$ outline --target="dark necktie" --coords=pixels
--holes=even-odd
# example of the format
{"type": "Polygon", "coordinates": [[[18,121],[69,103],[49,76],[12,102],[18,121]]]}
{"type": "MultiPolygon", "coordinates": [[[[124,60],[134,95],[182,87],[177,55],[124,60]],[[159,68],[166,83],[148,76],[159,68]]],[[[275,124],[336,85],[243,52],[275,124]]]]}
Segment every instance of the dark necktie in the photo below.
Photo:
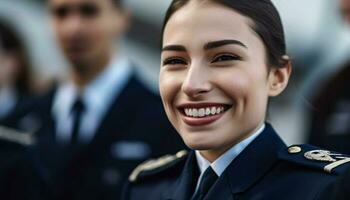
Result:
{"type": "Polygon", "coordinates": [[[215,173],[211,167],[208,167],[204,173],[203,175],[197,191],[194,195],[191,200],[200,200],[204,199],[205,196],[208,192],[212,186],[216,181],[218,178],[217,174],[215,173]]]}
{"type": "Polygon", "coordinates": [[[72,109],[71,111],[73,115],[73,122],[71,138],[71,143],[72,145],[76,145],[78,142],[78,134],[80,129],[81,121],[82,116],[85,110],[85,107],[83,102],[81,98],[77,98],[72,107],[72,109]]]}

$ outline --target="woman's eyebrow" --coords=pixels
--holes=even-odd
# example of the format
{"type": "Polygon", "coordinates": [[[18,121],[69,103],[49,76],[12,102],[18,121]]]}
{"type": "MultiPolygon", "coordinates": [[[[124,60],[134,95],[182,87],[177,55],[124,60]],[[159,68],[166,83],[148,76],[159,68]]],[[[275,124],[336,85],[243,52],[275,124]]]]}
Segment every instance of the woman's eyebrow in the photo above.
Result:
{"type": "Polygon", "coordinates": [[[241,42],[237,40],[227,39],[225,40],[221,40],[209,42],[203,46],[204,50],[207,50],[220,47],[226,45],[237,45],[241,46],[245,48],[247,48],[247,46],[241,42]]]}
{"type": "Polygon", "coordinates": [[[168,46],[164,46],[162,49],[162,51],[186,51],[186,48],[184,46],[180,45],[166,45],[168,46]]]}
{"type": "MultiPolygon", "coordinates": [[[[227,39],[225,40],[221,40],[209,42],[203,46],[204,50],[207,50],[220,47],[226,45],[237,45],[241,46],[245,48],[247,48],[247,46],[241,42],[237,40],[227,39]]],[[[184,46],[180,45],[167,45],[162,48],[162,51],[186,51],[186,49],[184,46]]]]}

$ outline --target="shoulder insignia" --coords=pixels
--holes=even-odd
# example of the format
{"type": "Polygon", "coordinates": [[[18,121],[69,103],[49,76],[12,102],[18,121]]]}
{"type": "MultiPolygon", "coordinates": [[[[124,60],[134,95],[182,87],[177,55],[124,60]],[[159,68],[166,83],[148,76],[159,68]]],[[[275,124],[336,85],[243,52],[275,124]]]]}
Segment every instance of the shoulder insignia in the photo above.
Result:
{"type": "Polygon", "coordinates": [[[146,161],[135,168],[129,177],[129,181],[132,182],[138,181],[137,180],[137,179],[140,173],[145,171],[149,171],[160,168],[169,164],[187,155],[188,152],[185,150],[183,150],[178,152],[174,155],[166,155],[161,157],[157,159],[153,159],[146,161]]]}
{"type": "Polygon", "coordinates": [[[309,159],[310,160],[326,162],[328,163],[325,167],[324,165],[324,170],[329,173],[331,173],[333,169],[337,168],[337,167],[349,162],[350,162],[350,157],[343,156],[342,154],[331,153],[330,151],[322,150],[312,150],[314,151],[309,151],[304,154],[305,158],[309,159]]]}
{"type": "Polygon", "coordinates": [[[0,127],[0,139],[2,139],[11,142],[17,143],[22,145],[27,146],[34,144],[35,142],[34,138],[32,134],[24,133],[20,132],[16,130],[1,126],[0,127]]]}
{"type": "Polygon", "coordinates": [[[307,166],[314,168],[321,169],[328,173],[332,173],[337,174],[342,173],[346,169],[350,168],[350,157],[345,155],[327,150],[320,149],[316,147],[309,145],[291,145],[287,151],[280,152],[279,156],[281,159],[307,166]]]}

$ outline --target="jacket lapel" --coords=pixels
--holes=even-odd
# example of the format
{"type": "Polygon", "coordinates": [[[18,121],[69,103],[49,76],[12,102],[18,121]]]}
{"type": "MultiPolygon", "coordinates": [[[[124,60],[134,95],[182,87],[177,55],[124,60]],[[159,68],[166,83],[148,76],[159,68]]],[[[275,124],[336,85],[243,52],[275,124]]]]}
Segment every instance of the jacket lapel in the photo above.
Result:
{"type": "MultiPolygon", "coordinates": [[[[92,160],[97,160],[101,159],[101,155],[108,157],[110,149],[110,145],[114,142],[120,137],[120,133],[127,129],[128,125],[127,121],[130,121],[132,115],[128,114],[128,110],[132,110],[131,109],[128,103],[127,97],[129,98],[133,95],[135,91],[134,87],[134,79],[131,79],[120,95],[116,97],[111,107],[106,114],[103,119],[101,124],[96,131],[93,140],[89,144],[80,146],[72,151],[71,152],[72,155],[70,160],[68,169],[73,170],[71,173],[76,174],[82,173],[85,170],[80,170],[83,169],[90,165],[92,160]],[[75,166],[82,166],[79,168],[73,167],[75,166]]],[[[132,106],[133,102],[129,100],[129,102],[132,106]]]]}
{"type": "Polygon", "coordinates": [[[277,155],[279,150],[287,147],[274,130],[271,125],[267,124],[265,130],[249,145],[246,148],[227,168],[212,188],[207,195],[206,200],[219,199],[223,199],[219,197],[225,197],[226,200],[228,196],[234,197],[234,195],[241,193],[245,191],[254,184],[264,175],[265,175],[274,164],[277,160],[277,155]]]}
{"type": "Polygon", "coordinates": [[[100,125],[96,131],[95,136],[93,140],[94,143],[104,143],[105,141],[114,142],[119,138],[120,138],[124,131],[130,128],[129,122],[135,117],[133,111],[139,109],[137,108],[143,105],[139,101],[138,97],[143,95],[140,85],[135,77],[131,77],[129,81],[125,87],[119,95],[115,98],[113,103],[109,110],[104,117],[100,125]],[[115,130],[112,134],[111,130],[115,130]]]}
{"type": "Polygon", "coordinates": [[[164,199],[169,200],[179,200],[190,199],[193,194],[193,191],[199,175],[199,170],[197,165],[195,156],[194,151],[191,151],[188,157],[184,166],[184,169],[179,177],[174,183],[170,189],[164,192],[164,199]]]}

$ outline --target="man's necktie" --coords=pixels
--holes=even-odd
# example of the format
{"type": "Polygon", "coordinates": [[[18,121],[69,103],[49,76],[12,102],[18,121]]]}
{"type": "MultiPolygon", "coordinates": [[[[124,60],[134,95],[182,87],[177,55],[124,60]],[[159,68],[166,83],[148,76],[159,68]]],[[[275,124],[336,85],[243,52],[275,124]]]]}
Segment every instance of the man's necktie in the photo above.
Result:
{"type": "Polygon", "coordinates": [[[81,98],[77,98],[72,107],[71,111],[73,115],[73,122],[71,138],[71,143],[72,145],[76,145],[78,142],[78,136],[81,124],[81,122],[82,116],[85,110],[85,107],[83,102],[81,98]]]}

